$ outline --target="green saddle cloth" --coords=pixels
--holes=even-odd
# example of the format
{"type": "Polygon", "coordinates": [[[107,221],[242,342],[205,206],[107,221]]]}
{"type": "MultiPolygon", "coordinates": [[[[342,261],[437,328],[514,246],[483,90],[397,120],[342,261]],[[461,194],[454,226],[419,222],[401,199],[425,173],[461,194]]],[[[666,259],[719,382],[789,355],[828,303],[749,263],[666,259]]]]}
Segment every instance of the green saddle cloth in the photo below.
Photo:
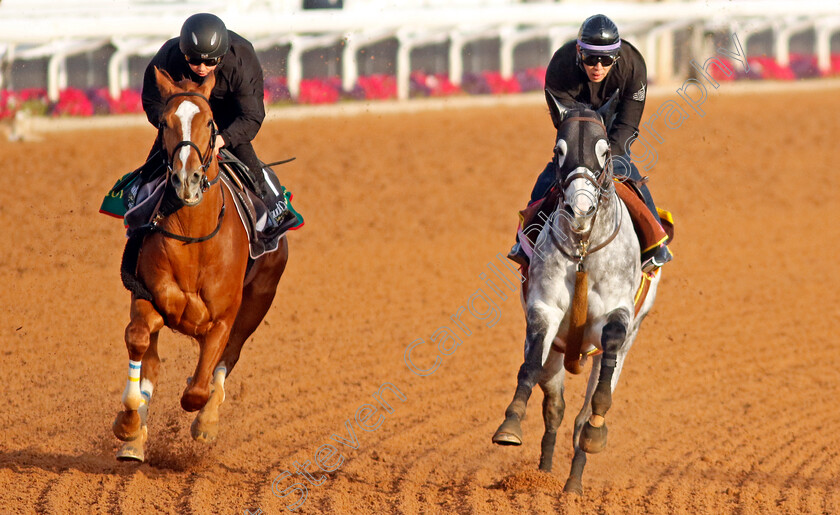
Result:
{"type": "Polygon", "coordinates": [[[100,207],[99,212],[106,215],[121,219],[123,218],[128,209],[125,201],[125,197],[128,193],[133,185],[137,182],[140,177],[138,173],[132,180],[126,180],[135,172],[129,172],[121,177],[108,192],[103,199],[100,207]]]}

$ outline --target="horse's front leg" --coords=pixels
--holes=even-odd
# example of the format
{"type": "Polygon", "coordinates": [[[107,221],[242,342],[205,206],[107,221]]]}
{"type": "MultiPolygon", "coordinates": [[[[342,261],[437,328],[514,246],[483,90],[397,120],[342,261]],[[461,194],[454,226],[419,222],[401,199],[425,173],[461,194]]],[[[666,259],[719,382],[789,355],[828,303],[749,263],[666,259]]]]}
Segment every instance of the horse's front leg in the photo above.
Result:
{"type": "Polygon", "coordinates": [[[525,349],[525,359],[520,368],[517,379],[517,387],[512,401],[507,408],[505,414],[505,420],[497,430],[492,439],[494,443],[502,445],[522,445],[521,421],[524,419],[528,400],[543,370],[543,363],[547,355],[545,350],[549,349],[560,324],[562,313],[559,309],[549,307],[541,302],[529,307],[527,313],[527,327],[525,349]]]}
{"type": "MultiPolygon", "coordinates": [[[[557,430],[563,419],[565,409],[564,392],[564,379],[565,371],[562,366],[562,360],[557,360],[557,370],[554,376],[540,383],[542,389],[544,393],[543,406],[544,434],[541,443],[541,452],[539,469],[545,472],[550,472],[552,468],[553,455],[556,442],[557,430]]],[[[550,362],[547,366],[551,366],[550,362]]]]}
{"type": "Polygon", "coordinates": [[[129,357],[128,379],[122,397],[122,402],[125,409],[118,414],[112,426],[115,436],[122,441],[129,442],[117,454],[118,459],[144,460],[142,449],[147,436],[146,421],[148,405],[158,373],[158,363],[156,345],[159,330],[163,327],[163,319],[148,300],[132,298],[130,321],[125,332],[125,339],[129,357]]]}
{"type": "Polygon", "coordinates": [[[210,381],[219,362],[230,334],[232,322],[226,319],[216,320],[208,332],[199,341],[199,359],[194,373],[183,393],[181,399],[181,406],[185,411],[192,412],[202,409],[209,400],[211,392],[210,381]]]}

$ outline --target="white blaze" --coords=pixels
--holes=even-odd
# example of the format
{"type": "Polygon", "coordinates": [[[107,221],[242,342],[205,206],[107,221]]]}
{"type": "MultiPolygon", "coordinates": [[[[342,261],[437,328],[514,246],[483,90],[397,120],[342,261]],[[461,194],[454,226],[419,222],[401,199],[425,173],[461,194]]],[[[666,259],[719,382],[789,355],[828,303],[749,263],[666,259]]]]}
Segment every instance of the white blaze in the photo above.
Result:
{"type": "MultiPolygon", "coordinates": [[[[182,134],[182,141],[191,141],[191,124],[194,116],[200,112],[200,111],[197,105],[188,100],[181,103],[175,113],[181,122],[182,134]]],[[[182,162],[182,172],[185,168],[190,151],[190,146],[185,145],[180,148],[180,158],[182,162]]]]}

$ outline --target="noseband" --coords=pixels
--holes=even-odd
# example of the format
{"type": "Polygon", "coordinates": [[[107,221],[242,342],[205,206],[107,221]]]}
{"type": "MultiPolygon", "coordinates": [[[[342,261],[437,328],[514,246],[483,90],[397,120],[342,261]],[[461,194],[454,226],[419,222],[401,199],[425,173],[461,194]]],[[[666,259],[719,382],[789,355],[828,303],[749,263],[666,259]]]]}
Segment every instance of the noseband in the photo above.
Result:
{"type": "MultiPolygon", "coordinates": [[[[211,182],[206,178],[206,173],[213,157],[213,151],[217,134],[216,128],[212,116],[208,124],[211,134],[207,147],[203,153],[194,142],[187,140],[182,140],[175,145],[171,152],[164,151],[164,160],[168,173],[173,173],[173,169],[174,155],[180,148],[185,146],[193,148],[199,156],[201,164],[201,169],[204,174],[201,183],[201,187],[202,191],[206,191],[219,180],[222,174],[218,174],[211,182]]],[[[202,99],[209,105],[209,101],[204,95],[194,92],[182,92],[180,93],[175,93],[166,100],[166,104],[178,97],[197,97],[202,99]]],[[[163,144],[163,132],[166,126],[162,121],[158,129],[158,138],[160,142],[160,147],[165,150],[163,144]]]]}

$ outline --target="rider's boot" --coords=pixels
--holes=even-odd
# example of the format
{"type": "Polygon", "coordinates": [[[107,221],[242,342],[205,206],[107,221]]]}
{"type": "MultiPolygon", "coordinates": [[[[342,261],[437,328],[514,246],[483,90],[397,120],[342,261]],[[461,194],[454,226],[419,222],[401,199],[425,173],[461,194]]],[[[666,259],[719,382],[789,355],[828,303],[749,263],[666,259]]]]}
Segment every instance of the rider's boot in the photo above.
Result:
{"type": "Polygon", "coordinates": [[[656,270],[673,259],[673,256],[666,244],[663,244],[643,252],[641,257],[642,263],[642,271],[647,274],[654,272],[656,270]]]}
{"type": "Polygon", "coordinates": [[[286,231],[297,223],[297,218],[288,208],[287,203],[278,179],[272,169],[267,167],[262,167],[258,172],[251,175],[255,185],[255,192],[263,201],[267,208],[269,215],[266,227],[262,231],[263,235],[269,239],[286,231]]]}
{"type": "MultiPolygon", "coordinates": [[[[673,256],[668,247],[667,242],[643,251],[641,255],[642,269],[644,273],[650,274],[672,260],[673,256]]],[[[662,226],[662,223],[649,189],[645,183],[639,183],[638,187],[642,195],[643,200],[656,221],[662,226]]]]}

